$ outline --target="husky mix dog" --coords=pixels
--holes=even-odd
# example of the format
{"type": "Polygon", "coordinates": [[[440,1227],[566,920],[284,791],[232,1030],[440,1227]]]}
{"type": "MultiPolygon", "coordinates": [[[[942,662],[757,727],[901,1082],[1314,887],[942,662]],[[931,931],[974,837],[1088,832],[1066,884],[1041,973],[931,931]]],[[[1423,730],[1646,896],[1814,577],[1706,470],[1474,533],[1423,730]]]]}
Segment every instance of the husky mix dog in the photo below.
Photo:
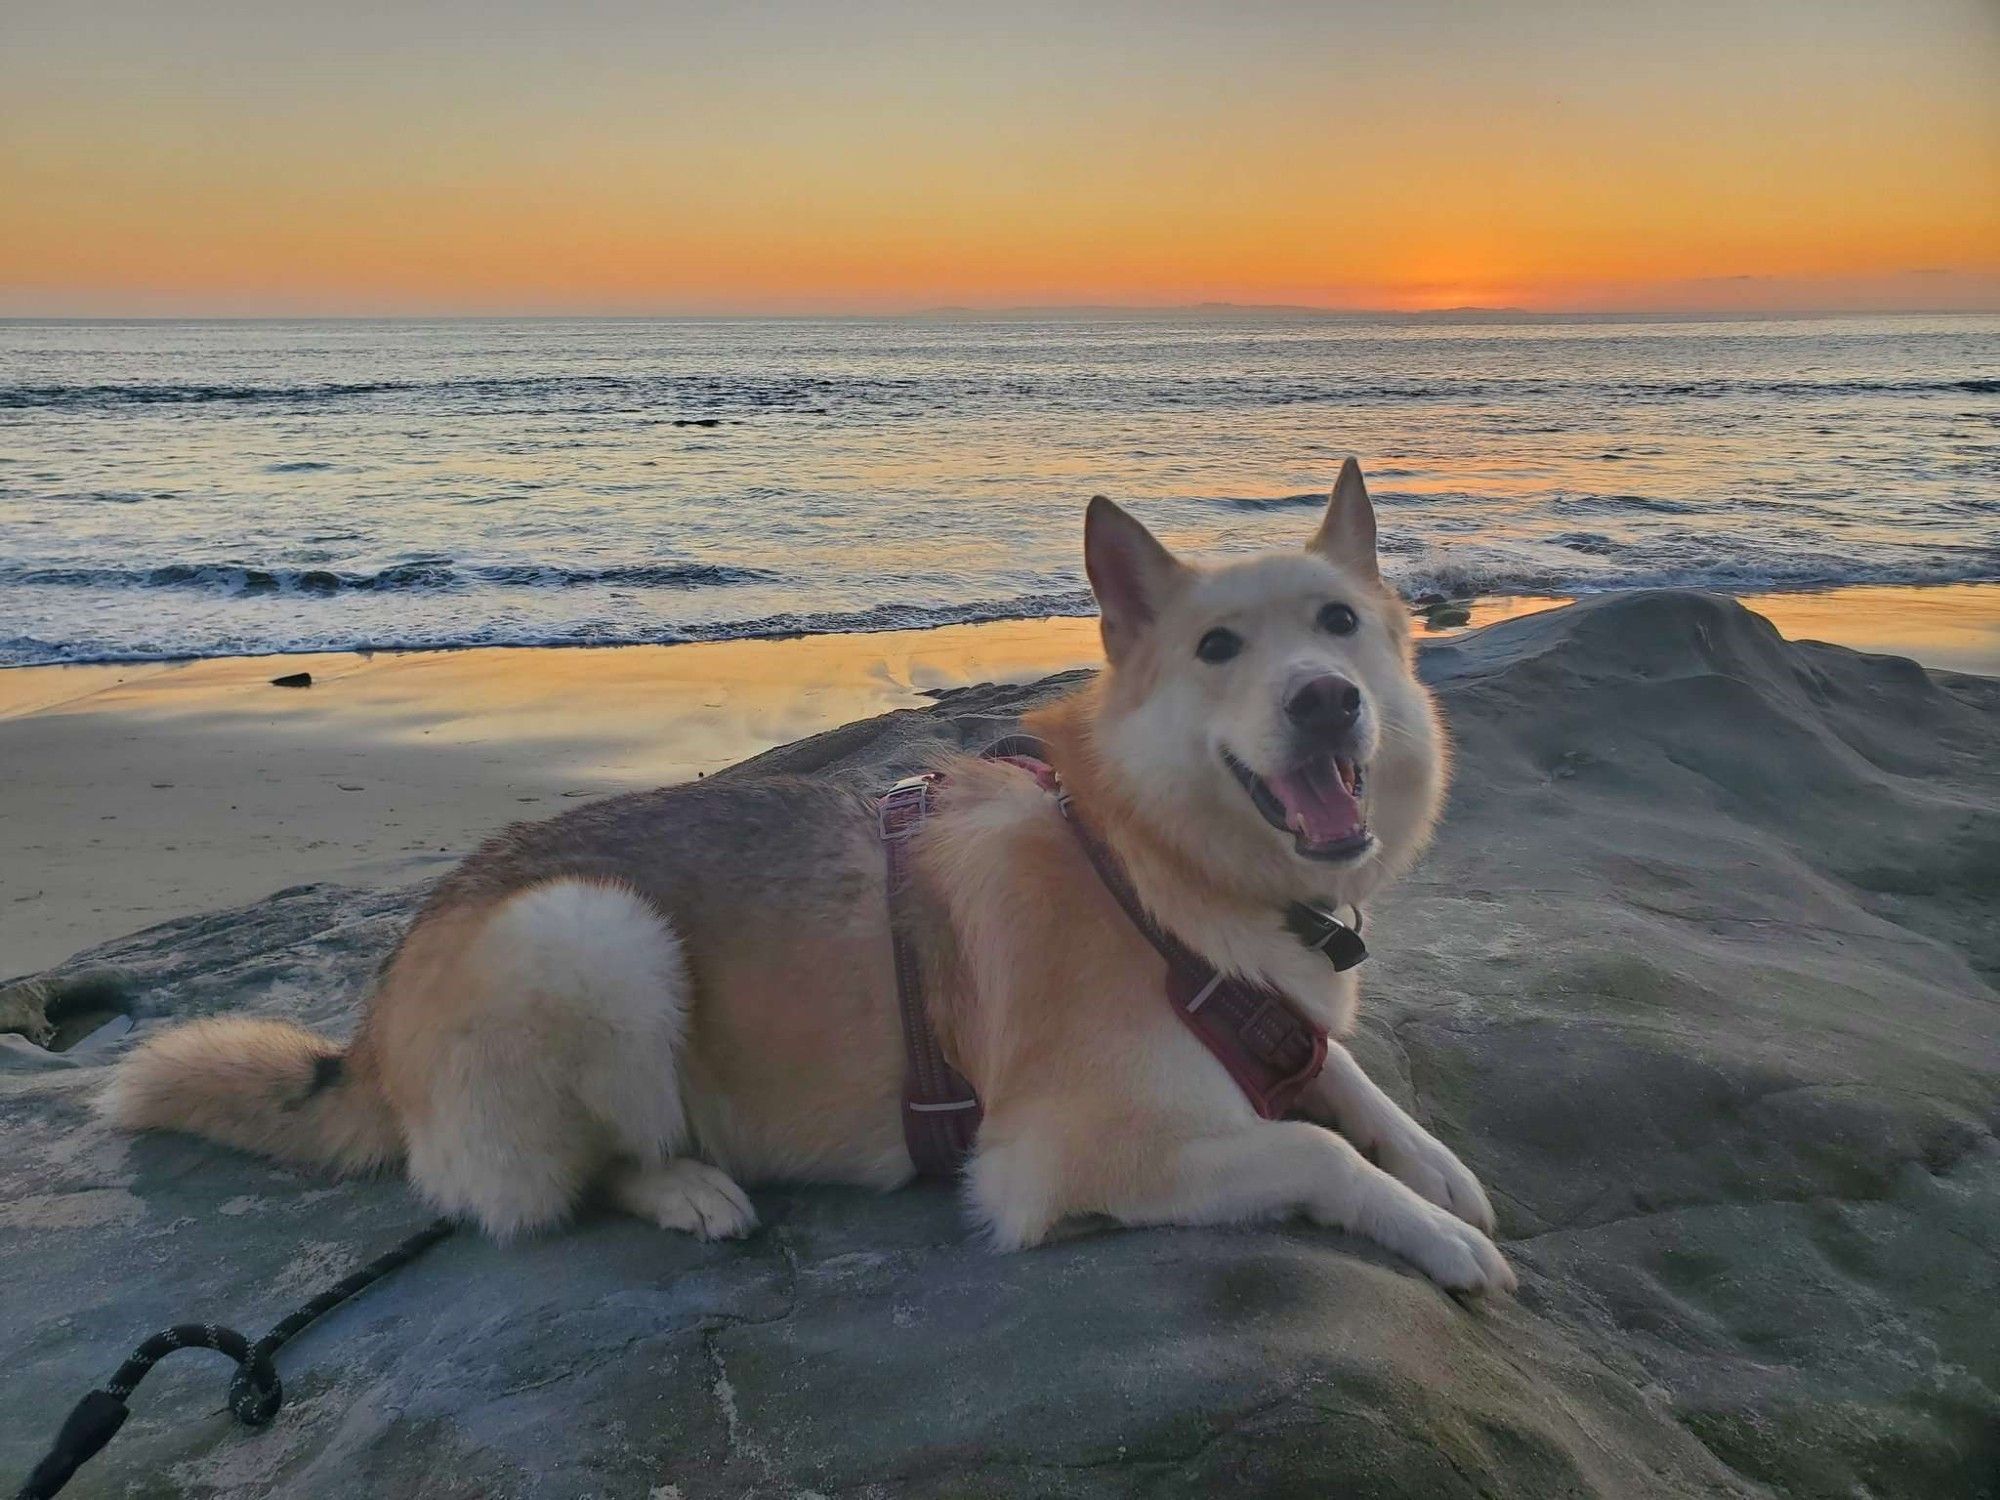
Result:
{"type": "MultiPolygon", "coordinates": [[[[164,1031],[119,1066],[101,1107],[119,1126],[184,1130],[254,1151],[354,1172],[401,1164],[424,1198],[502,1238],[559,1224],[593,1193],[657,1224],[707,1237],[742,1236],[756,1221],[740,1182],[791,1180],[897,1188],[913,1175],[901,1123],[905,1062],[877,808],[869,797],[821,780],[697,782],[610,799],[493,837],[439,885],[386,965],[347,1047],[279,1021],[219,1017],[164,1031]]],[[[932,815],[910,841],[907,905],[930,1020],[943,1050],[986,1110],[962,1178],[968,1213],[995,1248],[1031,1247],[1071,1216],[1099,1214],[1129,1225],[1227,1223],[1298,1215],[1375,1240],[1454,1291],[1511,1290],[1483,1188],[1457,1158],[1375,1086],[1336,1040],[1294,1119],[1266,1120],[1162,998],[1163,961],[1106,889],[1052,797],[1016,767],[958,756],[945,764],[932,815]]],[[[1091,502],[1084,545],[1109,667],[1087,686],[1029,717],[1080,818],[1117,861],[1154,921],[1219,970],[1280,988],[1337,1039],[1352,1029],[1359,987],[1285,929],[1290,902],[1360,906],[1419,855],[1441,804],[1447,760],[1432,702],[1415,677],[1408,611],[1378,574],[1373,511],[1357,464],[1347,461],[1319,528],[1302,550],[1203,567],[1179,559],[1112,502],[1091,502]]]]}

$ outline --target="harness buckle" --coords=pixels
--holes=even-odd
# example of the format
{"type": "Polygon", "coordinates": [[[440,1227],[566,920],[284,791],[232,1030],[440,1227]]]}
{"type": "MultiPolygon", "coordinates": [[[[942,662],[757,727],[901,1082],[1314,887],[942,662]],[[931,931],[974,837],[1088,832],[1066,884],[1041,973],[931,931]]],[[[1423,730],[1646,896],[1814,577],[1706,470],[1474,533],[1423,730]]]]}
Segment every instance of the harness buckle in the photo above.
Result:
{"type": "Polygon", "coordinates": [[[938,779],[937,772],[924,772],[904,778],[893,784],[877,801],[879,837],[884,841],[899,841],[909,838],[920,828],[928,816],[931,790],[938,779]]]}

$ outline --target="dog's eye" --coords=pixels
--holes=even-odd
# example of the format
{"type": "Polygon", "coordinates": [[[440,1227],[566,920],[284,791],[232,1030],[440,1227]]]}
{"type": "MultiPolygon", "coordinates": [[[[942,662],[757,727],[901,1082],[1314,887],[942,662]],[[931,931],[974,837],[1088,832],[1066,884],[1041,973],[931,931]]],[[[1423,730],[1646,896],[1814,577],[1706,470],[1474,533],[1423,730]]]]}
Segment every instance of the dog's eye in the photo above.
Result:
{"type": "Polygon", "coordinates": [[[1200,640],[1196,649],[1197,656],[1206,663],[1217,664],[1225,662],[1237,656],[1244,645],[1242,638],[1232,631],[1219,627],[1210,630],[1200,640]]]}
{"type": "Polygon", "coordinates": [[[1321,608],[1317,617],[1318,626],[1327,632],[1338,635],[1352,634],[1359,626],[1358,614],[1350,607],[1340,603],[1330,603],[1321,608]]]}

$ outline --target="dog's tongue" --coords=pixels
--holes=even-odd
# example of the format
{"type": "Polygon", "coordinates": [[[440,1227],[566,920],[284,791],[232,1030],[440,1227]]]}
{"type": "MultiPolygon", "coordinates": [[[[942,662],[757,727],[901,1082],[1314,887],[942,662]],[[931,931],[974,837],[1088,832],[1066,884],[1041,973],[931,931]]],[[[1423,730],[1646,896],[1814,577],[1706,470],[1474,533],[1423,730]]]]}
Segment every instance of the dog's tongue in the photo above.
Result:
{"type": "Polygon", "coordinates": [[[1269,779],[1267,785],[1286,810],[1289,823],[1308,845],[1321,846],[1341,842],[1362,831],[1363,817],[1359,801],[1346,787],[1332,758],[1311,763],[1294,772],[1269,779]]]}

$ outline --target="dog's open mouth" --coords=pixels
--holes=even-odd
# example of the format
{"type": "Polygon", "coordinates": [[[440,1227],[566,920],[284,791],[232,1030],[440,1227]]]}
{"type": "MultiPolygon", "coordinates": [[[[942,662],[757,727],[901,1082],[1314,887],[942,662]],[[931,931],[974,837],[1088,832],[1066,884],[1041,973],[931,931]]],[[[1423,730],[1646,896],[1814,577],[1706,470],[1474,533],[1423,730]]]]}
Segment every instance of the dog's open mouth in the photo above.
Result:
{"type": "Polygon", "coordinates": [[[1367,851],[1373,841],[1361,805],[1365,784],[1365,768],[1341,757],[1323,756],[1308,761],[1286,774],[1262,778],[1225,749],[1224,760],[1268,824],[1293,836],[1296,852],[1307,858],[1332,861],[1352,860],[1367,851]]]}

